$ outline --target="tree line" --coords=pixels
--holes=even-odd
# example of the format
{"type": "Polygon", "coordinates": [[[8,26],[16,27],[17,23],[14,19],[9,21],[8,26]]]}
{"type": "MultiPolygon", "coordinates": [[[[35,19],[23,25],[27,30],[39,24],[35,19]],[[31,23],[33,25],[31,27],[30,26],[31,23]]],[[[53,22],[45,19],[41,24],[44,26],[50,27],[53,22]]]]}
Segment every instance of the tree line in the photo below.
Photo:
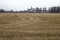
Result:
{"type": "Polygon", "coordinates": [[[58,7],[50,7],[49,9],[43,8],[44,9],[40,8],[36,7],[38,8],[32,8],[32,7],[29,9],[22,11],[12,11],[14,10],[7,11],[3,9],[0,9],[0,13],[60,13],[60,6],[56,6],[58,7]]]}

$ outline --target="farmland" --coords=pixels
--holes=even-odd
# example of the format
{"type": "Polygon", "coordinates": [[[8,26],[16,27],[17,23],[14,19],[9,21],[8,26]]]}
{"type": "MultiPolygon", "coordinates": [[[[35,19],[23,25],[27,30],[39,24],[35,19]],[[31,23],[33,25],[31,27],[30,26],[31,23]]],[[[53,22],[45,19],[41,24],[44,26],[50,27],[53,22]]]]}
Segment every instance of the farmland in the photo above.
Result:
{"type": "Polygon", "coordinates": [[[43,14],[35,13],[36,14],[32,13],[31,14],[29,13],[19,13],[21,14],[17,13],[1,13],[0,16],[0,40],[60,40],[60,14],[55,14],[51,13],[53,14],[45,13],[47,14],[41,13],[43,14]]]}

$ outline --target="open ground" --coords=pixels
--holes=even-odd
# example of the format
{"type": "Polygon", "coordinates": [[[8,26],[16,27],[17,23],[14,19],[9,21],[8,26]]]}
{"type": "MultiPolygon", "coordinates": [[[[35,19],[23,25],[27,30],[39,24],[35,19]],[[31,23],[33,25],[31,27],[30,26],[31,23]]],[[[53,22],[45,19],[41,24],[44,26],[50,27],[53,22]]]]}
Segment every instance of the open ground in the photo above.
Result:
{"type": "Polygon", "coordinates": [[[53,14],[45,13],[47,14],[43,13],[39,14],[41,13],[19,13],[21,14],[17,13],[1,13],[0,16],[0,40],[60,40],[60,14],[55,13],[57,14],[51,13],[53,14]]]}

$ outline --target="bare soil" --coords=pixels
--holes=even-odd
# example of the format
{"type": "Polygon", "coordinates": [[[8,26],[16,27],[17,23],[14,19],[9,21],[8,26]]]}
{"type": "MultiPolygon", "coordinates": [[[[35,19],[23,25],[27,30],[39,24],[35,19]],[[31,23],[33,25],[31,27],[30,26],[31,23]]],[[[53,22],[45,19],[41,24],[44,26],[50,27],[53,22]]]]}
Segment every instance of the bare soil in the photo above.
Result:
{"type": "Polygon", "coordinates": [[[1,13],[0,16],[0,40],[60,40],[60,14],[53,14],[45,13],[47,14],[42,13],[42,14],[39,13],[35,14],[37,13],[33,14],[35,13],[19,13],[21,14],[17,13],[1,13]]]}

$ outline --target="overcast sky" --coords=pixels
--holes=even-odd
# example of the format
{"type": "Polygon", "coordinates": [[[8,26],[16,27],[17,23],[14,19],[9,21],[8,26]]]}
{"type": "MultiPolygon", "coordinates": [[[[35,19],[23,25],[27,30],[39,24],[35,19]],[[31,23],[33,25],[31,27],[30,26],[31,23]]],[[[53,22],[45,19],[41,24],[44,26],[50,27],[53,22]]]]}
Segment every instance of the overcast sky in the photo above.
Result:
{"type": "Polygon", "coordinates": [[[60,0],[0,0],[0,9],[4,9],[9,10],[13,9],[14,10],[24,10],[31,7],[32,5],[33,8],[37,7],[41,8],[39,7],[47,7],[48,8],[54,6],[60,6],[60,0]]]}

